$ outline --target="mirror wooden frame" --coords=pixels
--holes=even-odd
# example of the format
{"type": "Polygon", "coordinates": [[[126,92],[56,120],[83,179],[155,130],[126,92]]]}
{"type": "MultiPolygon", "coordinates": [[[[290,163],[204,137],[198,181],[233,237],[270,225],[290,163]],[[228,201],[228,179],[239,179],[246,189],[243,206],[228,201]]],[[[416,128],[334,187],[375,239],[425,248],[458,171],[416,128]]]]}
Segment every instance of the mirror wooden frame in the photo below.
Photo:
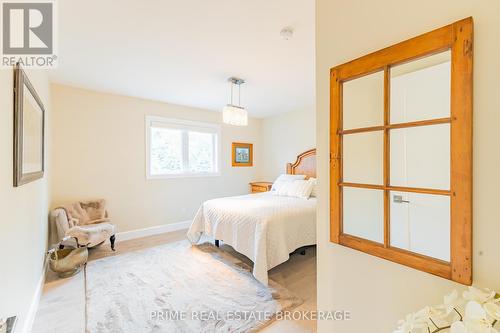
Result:
{"type": "Polygon", "coordinates": [[[44,177],[45,145],[45,110],[42,102],[21,66],[18,64],[14,70],[14,135],[13,139],[14,145],[14,153],[13,151],[14,160],[13,171],[14,169],[13,185],[17,187],[44,177]],[[39,171],[27,173],[23,173],[23,119],[24,115],[23,110],[23,106],[24,94],[26,93],[25,89],[26,87],[38,105],[42,113],[41,150],[41,170],[39,171]]]}
{"type": "Polygon", "coordinates": [[[467,285],[472,284],[472,174],[473,52],[473,21],[470,17],[335,67],[330,69],[330,241],[335,243],[467,285]],[[389,116],[390,98],[390,67],[442,52],[451,50],[451,117],[391,125],[389,116]],[[431,125],[449,123],[451,128],[451,160],[450,191],[391,186],[389,180],[390,146],[389,129],[431,125]],[[447,262],[390,246],[390,217],[388,212],[390,203],[390,191],[399,191],[446,195],[450,197],[450,249],[451,261],[447,262]],[[344,183],[342,177],[342,135],[357,132],[384,131],[384,185],[356,184],[344,183]],[[352,130],[343,130],[342,117],[342,87],[344,82],[373,73],[379,71],[384,71],[384,125],[352,130]],[[343,187],[357,187],[384,190],[384,244],[378,243],[343,233],[342,191],[343,187]]]}

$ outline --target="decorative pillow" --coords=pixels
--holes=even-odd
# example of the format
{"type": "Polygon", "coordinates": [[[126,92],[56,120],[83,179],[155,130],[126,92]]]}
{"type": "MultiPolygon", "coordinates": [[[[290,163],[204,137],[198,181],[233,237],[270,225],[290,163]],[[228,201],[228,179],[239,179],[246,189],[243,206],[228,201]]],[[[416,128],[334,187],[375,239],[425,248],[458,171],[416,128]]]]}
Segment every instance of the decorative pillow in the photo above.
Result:
{"type": "Polygon", "coordinates": [[[281,174],[275,181],[272,186],[271,191],[278,191],[285,183],[290,182],[296,180],[301,180],[305,179],[306,175],[299,175],[281,174]]]}
{"type": "Polygon", "coordinates": [[[317,197],[317,179],[315,178],[309,178],[309,180],[313,181],[314,184],[313,187],[312,191],[310,196],[313,197],[317,197]]]}
{"type": "Polygon", "coordinates": [[[276,194],[280,196],[285,196],[296,197],[304,199],[308,199],[314,186],[315,182],[314,180],[296,180],[290,181],[285,183],[284,185],[280,187],[276,194]]]}

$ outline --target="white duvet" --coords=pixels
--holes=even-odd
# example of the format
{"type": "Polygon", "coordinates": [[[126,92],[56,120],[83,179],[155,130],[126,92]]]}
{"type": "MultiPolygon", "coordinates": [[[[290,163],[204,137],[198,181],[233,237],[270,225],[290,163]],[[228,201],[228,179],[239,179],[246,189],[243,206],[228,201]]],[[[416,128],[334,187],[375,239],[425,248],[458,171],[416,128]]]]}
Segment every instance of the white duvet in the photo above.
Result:
{"type": "Polygon", "coordinates": [[[253,274],[256,279],[267,285],[268,280],[267,271],[289,259],[289,254],[298,248],[303,246],[316,244],[316,198],[302,199],[294,197],[277,196],[269,192],[216,199],[205,201],[198,211],[189,229],[187,236],[192,243],[196,243],[200,240],[201,234],[205,234],[232,246],[235,250],[251,259],[254,263],[253,274]]]}

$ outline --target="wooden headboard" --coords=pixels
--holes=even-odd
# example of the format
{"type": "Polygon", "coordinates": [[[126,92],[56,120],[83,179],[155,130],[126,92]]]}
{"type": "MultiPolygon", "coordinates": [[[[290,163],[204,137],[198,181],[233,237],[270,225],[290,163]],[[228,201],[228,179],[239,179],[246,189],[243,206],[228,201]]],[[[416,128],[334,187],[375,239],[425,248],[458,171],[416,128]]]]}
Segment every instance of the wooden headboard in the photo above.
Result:
{"type": "Polygon", "coordinates": [[[287,163],[287,174],[298,174],[302,175],[303,174],[307,176],[306,178],[312,177],[316,178],[316,149],[312,149],[298,155],[297,160],[293,163],[287,163]]]}

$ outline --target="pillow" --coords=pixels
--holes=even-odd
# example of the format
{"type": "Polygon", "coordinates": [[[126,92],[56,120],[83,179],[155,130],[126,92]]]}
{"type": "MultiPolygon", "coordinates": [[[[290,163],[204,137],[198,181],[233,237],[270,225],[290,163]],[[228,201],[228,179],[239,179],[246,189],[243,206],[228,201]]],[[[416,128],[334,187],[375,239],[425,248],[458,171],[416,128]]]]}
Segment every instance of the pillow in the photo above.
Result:
{"type": "Polygon", "coordinates": [[[313,181],[314,184],[313,187],[312,191],[310,196],[313,197],[317,197],[317,179],[315,178],[309,178],[309,180],[313,181]]]}
{"type": "Polygon", "coordinates": [[[296,197],[304,199],[308,199],[314,186],[315,180],[294,180],[292,181],[287,181],[284,185],[280,187],[276,194],[280,196],[285,196],[296,197]]]}
{"type": "Polygon", "coordinates": [[[278,191],[280,187],[282,187],[285,183],[296,180],[301,180],[305,179],[306,176],[304,175],[298,175],[282,174],[276,179],[272,186],[271,191],[278,191]]]}

